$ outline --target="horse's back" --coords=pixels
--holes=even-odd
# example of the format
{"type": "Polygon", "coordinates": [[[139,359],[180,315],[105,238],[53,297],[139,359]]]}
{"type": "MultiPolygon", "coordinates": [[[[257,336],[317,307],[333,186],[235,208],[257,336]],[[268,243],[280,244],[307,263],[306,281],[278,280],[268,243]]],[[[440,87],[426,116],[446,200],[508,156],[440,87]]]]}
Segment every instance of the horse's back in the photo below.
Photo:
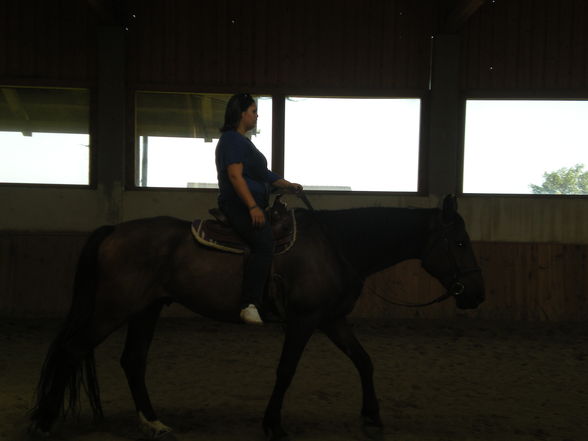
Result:
{"type": "Polygon", "coordinates": [[[170,216],[158,216],[152,217],[129,220],[116,225],[116,230],[119,230],[127,232],[132,231],[142,232],[146,230],[159,232],[163,231],[174,232],[189,232],[190,225],[189,221],[170,216]]]}
{"type": "MultiPolygon", "coordinates": [[[[108,288],[103,295],[110,298],[131,299],[142,308],[155,301],[177,302],[196,312],[215,318],[232,320],[238,317],[238,307],[243,256],[226,253],[204,247],[195,240],[191,231],[191,222],[172,217],[155,217],[128,221],[117,225],[112,234],[105,239],[100,249],[100,261],[102,278],[108,288]],[[119,293],[112,295],[106,292],[113,289],[119,293]]],[[[123,301],[130,307],[135,308],[135,303],[123,301]]]]}
{"type": "Polygon", "coordinates": [[[104,242],[103,248],[121,251],[130,251],[138,249],[146,250],[160,248],[154,252],[161,252],[166,248],[173,246],[180,240],[184,240],[190,236],[190,222],[172,217],[162,217],[164,216],[131,220],[116,225],[114,230],[104,242]]]}
{"type": "Polygon", "coordinates": [[[190,222],[171,217],[155,217],[127,221],[114,226],[114,230],[103,240],[97,252],[97,260],[99,279],[97,298],[97,307],[111,308],[127,310],[145,307],[156,299],[166,296],[165,283],[168,277],[174,256],[181,244],[190,240],[190,222]]]}

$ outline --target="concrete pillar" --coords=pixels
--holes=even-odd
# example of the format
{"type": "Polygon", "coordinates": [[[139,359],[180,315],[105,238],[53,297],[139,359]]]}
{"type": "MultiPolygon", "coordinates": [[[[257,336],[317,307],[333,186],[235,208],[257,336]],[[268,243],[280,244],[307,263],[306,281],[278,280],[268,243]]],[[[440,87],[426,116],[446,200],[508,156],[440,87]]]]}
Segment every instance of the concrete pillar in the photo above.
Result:
{"type": "Polygon", "coordinates": [[[122,26],[100,26],[98,32],[98,76],[96,96],[96,111],[94,119],[96,126],[94,143],[95,149],[94,168],[98,191],[104,199],[105,220],[109,223],[116,223],[122,220],[122,199],[124,188],[125,141],[126,103],[125,72],[125,32],[122,26]]]}
{"type": "Polygon", "coordinates": [[[431,91],[430,140],[428,159],[428,190],[431,195],[441,196],[450,193],[456,193],[462,188],[459,181],[461,174],[461,164],[457,164],[461,157],[460,151],[461,145],[461,111],[459,79],[460,47],[459,37],[455,35],[439,35],[434,37],[433,48],[431,91]]]}

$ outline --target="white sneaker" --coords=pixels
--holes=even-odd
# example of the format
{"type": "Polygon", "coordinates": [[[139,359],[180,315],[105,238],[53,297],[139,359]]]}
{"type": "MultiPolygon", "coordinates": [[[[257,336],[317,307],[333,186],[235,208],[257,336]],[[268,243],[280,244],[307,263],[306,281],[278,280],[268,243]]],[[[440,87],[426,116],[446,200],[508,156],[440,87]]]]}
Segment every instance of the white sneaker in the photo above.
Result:
{"type": "Polygon", "coordinates": [[[240,317],[243,322],[247,324],[258,325],[263,325],[263,322],[255,305],[251,304],[246,307],[247,308],[242,309],[240,313],[240,317]]]}

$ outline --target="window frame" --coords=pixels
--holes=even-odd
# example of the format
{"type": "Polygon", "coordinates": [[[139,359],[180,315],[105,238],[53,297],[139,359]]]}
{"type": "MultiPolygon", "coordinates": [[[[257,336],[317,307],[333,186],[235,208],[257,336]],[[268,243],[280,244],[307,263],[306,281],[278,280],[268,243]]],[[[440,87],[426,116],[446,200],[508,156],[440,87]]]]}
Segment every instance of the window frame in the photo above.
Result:
{"type": "MultiPolygon", "coordinates": [[[[196,187],[168,187],[160,186],[154,187],[137,185],[137,172],[140,160],[137,154],[137,95],[140,93],[187,94],[222,94],[230,96],[234,94],[233,89],[229,92],[224,89],[206,89],[188,90],[181,88],[161,88],[137,87],[128,89],[127,100],[127,127],[125,163],[125,191],[160,191],[183,192],[187,191],[191,192],[218,193],[218,188],[196,187]]],[[[254,97],[263,96],[272,98],[272,163],[270,167],[273,170],[275,158],[275,142],[276,136],[273,116],[276,112],[274,102],[274,95],[267,92],[252,90],[249,93],[254,97]]]]}
{"type": "MultiPolygon", "coordinates": [[[[284,169],[285,145],[285,104],[287,96],[301,96],[309,98],[384,99],[420,99],[420,112],[417,190],[413,192],[399,191],[377,191],[325,190],[315,189],[306,191],[311,194],[334,195],[423,196],[427,194],[427,163],[429,140],[429,128],[430,96],[429,91],[416,90],[402,91],[384,91],[380,93],[362,93],[354,94],[344,91],[327,94],[299,90],[279,91],[257,90],[253,89],[248,92],[255,96],[262,95],[272,97],[272,152],[271,169],[278,174],[283,175],[284,169]]],[[[139,87],[129,90],[128,100],[129,118],[127,125],[128,129],[125,189],[136,191],[159,191],[216,193],[219,189],[213,188],[156,187],[144,187],[136,185],[136,163],[137,159],[136,148],[137,129],[136,124],[136,98],[138,93],[200,93],[233,94],[235,89],[210,89],[191,90],[172,88],[152,88],[139,87]]]]}
{"type": "Polygon", "coordinates": [[[96,93],[95,88],[88,84],[65,85],[60,83],[47,83],[39,84],[27,82],[12,81],[0,82],[0,87],[11,88],[43,89],[66,90],[73,90],[86,91],[88,94],[88,144],[89,151],[88,160],[88,184],[37,183],[0,182],[0,188],[25,188],[40,189],[44,188],[49,189],[76,189],[95,190],[97,187],[97,154],[94,141],[95,140],[96,114],[96,93]]]}
{"type": "Polygon", "coordinates": [[[535,199],[587,199],[588,195],[554,194],[514,193],[464,193],[464,187],[465,161],[465,142],[467,110],[467,100],[517,101],[588,101],[588,96],[585,92],[575,94],[563,93],[555,91],[551,93],[543,91],[539,93],[535,91],[524,91],[471,91],[467,92],[462,95],[460,110],[460,138],[458,156],[458,196],[466,198],[470,197],[475,198],[512,198],[535,199]]]}

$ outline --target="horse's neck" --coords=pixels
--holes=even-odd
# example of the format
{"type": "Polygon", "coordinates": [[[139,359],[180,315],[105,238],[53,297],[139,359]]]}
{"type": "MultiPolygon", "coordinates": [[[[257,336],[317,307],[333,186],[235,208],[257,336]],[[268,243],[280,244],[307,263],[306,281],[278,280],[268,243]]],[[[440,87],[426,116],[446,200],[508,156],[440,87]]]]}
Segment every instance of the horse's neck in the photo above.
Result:
{"type": "Polygon", "coordinates": [[[428,236],[430,220],[435,211],[431,209],[382,208],[366,208],[332,211],[322,211],[318,213],[318,219],[323,225],[325,232],[338,250],[362,277],[366,277],[371,274],[405,260],[420,257],[428,236]]]}

